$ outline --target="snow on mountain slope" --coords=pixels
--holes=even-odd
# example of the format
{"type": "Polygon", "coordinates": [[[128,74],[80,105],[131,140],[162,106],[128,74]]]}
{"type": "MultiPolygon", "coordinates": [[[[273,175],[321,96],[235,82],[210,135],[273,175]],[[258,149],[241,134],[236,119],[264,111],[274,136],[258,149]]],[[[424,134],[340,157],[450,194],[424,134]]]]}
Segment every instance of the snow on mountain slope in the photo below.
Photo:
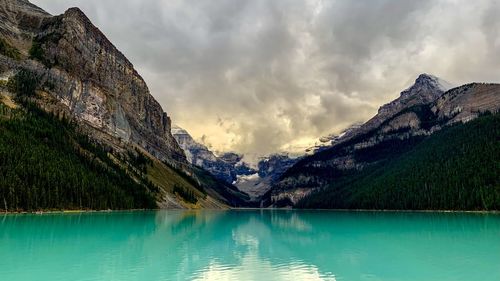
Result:
{"type": "Polygon", "coordinates": [[[214,176],[230,184],[233,184],[237,182],[239,176],[245,176],[257,173],[256,169],[251,167],[248,163],[244,161],[243,156],[232,152],[228,152],[217,155],[211,151],[204,145],[194,140],[188,132],[182,128],[174,125],[171,131],[172,134],[186,154],[186,157],[189,162],[210,172],[214,176]]]}

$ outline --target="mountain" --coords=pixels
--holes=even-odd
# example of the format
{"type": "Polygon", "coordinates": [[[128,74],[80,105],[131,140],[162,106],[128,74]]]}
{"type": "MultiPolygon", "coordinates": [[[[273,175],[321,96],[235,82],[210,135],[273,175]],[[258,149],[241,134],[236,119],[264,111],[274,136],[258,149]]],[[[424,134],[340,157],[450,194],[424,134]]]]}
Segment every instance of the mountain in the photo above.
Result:
{"type": "Polygon", "coordinates": [[[290,167],[298,160],[291,158],[287,155],[281,154],[275,154],[260,158],[256,168],[253,168],[248,164],[243,161],[243,156],[235,153],[230,152],[217,156],[204,145],[195,141],[187,131],[177,126],[173,126],[172,133],[174,137],[184,151],[189,162],[207,171],[215,177],[229,184],[233,184],[240,190],[250,195],[253,201],[259,201],[261,196],[265,194],[273,183],[290,167]]]}
{"type": "Polygon", "coordinates": [[[189,162],[207,171],[217,178],[224,181],[229,184],[233,184],[237,179],[237,175],[248,175],[254,173],[255,171],[242,161],[242,156],[234,153],[226,153],[219,157],[217,156],[204,145],[195,141],[187,131],[177,126],[174,126],[171,131],[174,137],[184,151],[189,162]]]}
{"type": "Polygon", "coordinates": [[[358,123],[355,123],[345,129],[339,134],[332,134],[319,138],[319,143],[316,143],[315,146],[307,148],[305,152],[306,152],[306,154],[316,153],[323,150],[328,148],[334,145],[346,135],[350,134],[354,131],[359,129],[360,128],[362,124],[358,123]]]}
{"type": "MultiPolygon", "coordinates": [[[[254,173],[238,175],[235,185],[242,191],[250,195],[253,200],[261,202],[266,197],[272,186],[288,168],[292,167],[300,158],[292,158],[285,154],[273,154],[265,157],[261,157],[257,165],[257,169],[254,173]]],[[[263,206],[263,203],[259,203],[259,206],[263,206]]]]}
{"type": "Polygon", "coordinates": [[[287,154],[273,154],[266,157],[261,158],[261,159],[258,163],[258,173],[259,177],[264,178],[269,177],[271,180],[271,182],[275,182],[287,169],[297,162],[299,158],[292,158],[287,154]]]}
{"type": "MultiPolygon", "coordinates": [[[[420,74],[417,78],[412,86],[401,92],[399,97],[393,101],[380,107],[377,114],[372,118],[357,128],[347,131],[336,143],[340,143],[357,137],[379,128],[386,122],[405,109],[414,106],[424,105],[434,101],[443,95],[443,93],[452,88],[451,84],[443,80],[432,75],[424,74],[420,74]]],[[[405,122],[401,118],[392,122],[405,122]]],[[[394,124],[396,126],[400,125],[394,124]]]]}
{"type": "Polygon", "coordinates": [[[348,176],[354,178],[362,171],[391,163],[396,158],[411,152],[420,143],[442,129],[473,120],[483,113],[488,112],[497,112],[500,106],[500,85],[473,83],[450,89],[445,82],[431,75],[421,74],[412,86],[402,92],[399,98],[381,107],[376,115],[358,128],[349,131],[337,139],[332,146],[302,159],[284,173],[277,183],[273,185],[272,191],[268,194],[267,203],[276,206],[293,206],[315,191],[321,190],[348,176]]]}
{"type": "Polygon", "coordinates": [[[233,152],[226,152],[221,154],[218,158],[223,161],[229,164],[234,168],[234,173],[235,171],[236,178],[232,178],[232,183],[234,184],[238,177],[239,176],[246,175],[250,175],[254,173],[255,173],[255,169],[248,163],[244,160],[244,155],[235,153],[233,152]]]}
{"type": "MultiPolygon", "coordinates": [[[[77,132],[90,137],[92,143],[108,153],[119,166],[128,166],[136,157],[149,159],[147,167],[141,174],[160,189],[154,196],[160,207],[196,208],[200,207],[217,208],[242,203],[248,196],[224,184],[213,184],[218,181],[190,164],[181,148],[171,133],[171,120],[151,94],[145,82],[135,69],[132,64],[78,8],[71,8],[61,15],[53,16],[25,0],[2,0],[0,4],[0,83],[2,103],[29,113],[28,107],[33,105],[61,119],[66,119],[77,125],[77,132]]],[[[137,167],[126,168],[128,174],[137,167]]],[[[7,170],[13,167],[1,167],[7,170]]]]}
{"type": "Polygon", "coordinates": [[[451,83],[432,75],[424,73],[418,76],[413,85],[400,93],[400,97],[391,102],[380,107],[376,116],[375,116],[366,123],[355,123],[344,130],[338,135],[333,134],[320,138],[320,143],[314,147],[309,148],[306,152],[318,152],[323,150],[348,139],[367,132],[379,126],[385,121],[393,116],[405,108],[416,105],[426,104],[433,101],[440,96],[446,91],[454,87],[451,83]]]}
{"type": "MultiPolygon", "coordinates": [[[[7,14],[2,17],[12,20],[4,21],[0,29],[5,40],[20,50],[21,54],[27,55],[32,60],[22,60],[13,67],[28,68],[39,76],[44,90],[50,94],[51,103],[46,102],[47,109],[53,111],[66,111],[92,130],[95,137],[103,133],[101,140],[119,146],[114,140],[138,144],[160,160],[168,161],[175,166],[186,162],[184,154],[170,133],[170,119],[150,93],[144,81],[128,60],[90,21],[80,9],[74,8],[69,9],[62,15],[53,17],[25,1],[5,0],[3,4],[2,12],[7,14]],[[108,134],[115,138],[110,139],[108,134]]],[[[7,61],[3,61],[4,68],[12,69],[7,61]]]]}
{"type": "Polygon", "coordinates": [[[309,196],[305,197],[295,205],[299,208],[371,209],[436,210],[500,210],[500,175],[498,171],[498,159],[500,159],[500,145],[498,141],[500,134],[500,113],[492,115],[485,115],[466,123],[458,123],[444,129],[426,138],[402,155],[396,155],[389,161],[373,165],[359,172],[343,176],[338,178],[325,188],[312,192],[309,196]]]}

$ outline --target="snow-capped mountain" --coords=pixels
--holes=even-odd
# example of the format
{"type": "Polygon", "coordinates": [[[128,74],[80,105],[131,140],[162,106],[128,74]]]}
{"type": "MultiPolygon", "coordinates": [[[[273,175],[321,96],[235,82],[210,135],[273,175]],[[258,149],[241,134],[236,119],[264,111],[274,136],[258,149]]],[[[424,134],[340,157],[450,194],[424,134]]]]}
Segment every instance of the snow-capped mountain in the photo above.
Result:
{"type": "Polygon", "coordinates": [[[321,151],[330,147],[334,145],[340,140],[342,139],[342,137],[360,128],[362,124],[363,123],[355,123],[345,129],[339,134],[331,134],[326,136],[320,137],[318,142],[313,146],[308,148],[305,150],[306,154],[307,155],[308,155],[321,151]]]}
{"type": "Polygon", "coordinates": [[[261,178],[270,177],[272,182],[276,180],[290,167],[299,159],[297,158],[292,158],[287,154],[274,154],[263,158],[259,161],[258,166],[258,174],[261,178]]]}
{"type": "Polygon", "coordinates": [[[187,131],[173,124],[171,132],[174,137],[184,151],[189,162],[206,170],[216,177],[236,186],[242,191],[248,193],[252,198],[256,200],[268,191],[272,183],[278,180],[279,177],[299,159],[297,158],[292,158],[285,154],[275,154],[264,157],[260,157],[257,163],[252,165],[244,161],[244,156],[231,152],[223,153],[219,155],[211,151],[204,145],[195,141],[187,131]]]}
{"type": "Polygon", "coordinates": [[[187,159],[189,162],[206,170],[216,177],[230,184],[234,183],[237,179],[237,175],[246,175],[255,173],[256,171],[249,167],[246,163],[242,161],[243,156],[233,153],[225,153],[220,156],[217,156],[204,145],[195,141],[187,131],[178,126],[174,125],[173,124],[171,132],[181,148],[183,149],[187,159]]]}
{"type": "Polygon", "coordinates": [[[217,157],[204,145],[197,142],[191,137],[187,131],[178,126],[173,125],[171,131],[172,134],[185,153],[187,160],[191,163],[199,166],[203,166],[205,162],[213,162],[217,161],[217,157]]]}
{"type": "Polygon", "coordinates": [[[238,175],[235,184],[240,190],[248,194],[254,199],[258,199],[269,191],[271,187],[287,169],[294,165],[300,158],[293,158],[286,154],[273,154],[268,156],[260,158],[257,164],[258,170],[251,174],[242,174],[238,175]]]}

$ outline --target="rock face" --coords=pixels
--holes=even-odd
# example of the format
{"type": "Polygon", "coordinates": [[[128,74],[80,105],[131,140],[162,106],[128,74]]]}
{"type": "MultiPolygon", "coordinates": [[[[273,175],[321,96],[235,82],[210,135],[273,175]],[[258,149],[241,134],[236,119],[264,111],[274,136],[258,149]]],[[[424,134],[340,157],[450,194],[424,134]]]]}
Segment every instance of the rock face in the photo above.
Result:
{"type": "Polygon", "coordinates": [[[235,154],[236,158],[232,157],[226,156],[228,161],[218,157],[204,145],[195,141],[187,131],[177,126],[172,126],[172,134],[182,149],[183,149],[188,161],[192,164],[202,168],[209,172],[217,178],[231,184],[235,181],[237,176],[236,165],[241,159],[241,157],[235,154]]]}
{"type": "MultiPolygon", "coordinates": [[[[226,152],[219,156],[219,159],[231,165],[234,169],[236,177],[244,175],[250,175],[255,173],[256,172],[254,168],[253,168],[247,163],[243,160],[243,155],[231,152],[226,152]]],[[[234,177],[233,180],[233,184],[236,179],[234,177]]]]}
{"type": "Polygon", "coordinates": [[[112,142],[113,147],[120,143],[138,145],[157,158],[178,167],[187,164],[184,153],[170,133],[171,125],[170,119],[150,93],[144,81],[127,58],[102,34],[78,8],[71,8],[62,15],[53,17],[27,1],[17,0],[4,0],[0,5],[2,20],[0,24],[0,31],[6,40],[18,48],[26,57],[30,52],[32,60],[24,60],[20,63],[5,59],[0,62],[0,71],[20,67],[29,68],[40,76],[46,92],[55,98],[56,105],[47,105],[67,111],[74,117],[89,127],[104,142],[112,142]]]}
{"type": "Polygon", "coordinates": [[[380,107],[377,114],[372,118],[357,128],[348,131],[340,138],[335,142],[338,143],[343,142],[376,129],[388,120],[406,108],[427,104],[434,101],[442,95],[446,91],[453,87],[451,84],[432,75],[426,74],[422,74],[417,77],[414,84],[407,89],[401,92],[400,97],[380,107]]]}
{"type": "Polygon", "coordinates": [[[319,152],[328,148],[338,143],[349,139],[356,136],[370,131],[379,126],[385,121],[406,108],[416,105],[426,104],[435,100],[439,97],[446,91],[454,87],[453,85],[446,81],[432,75],[426,74],[420,74],[417,78],[412,86],[400,93],[400,97],[391,102],[380,107],[377,114],[371,119],[365,123],[356,123],[347,128],[341,133],[337,135],[334,134],[320,138],[320,143],[314,147],[307,149],[306,152],[319,152]]]}
{"type": "Polygon", "coordinates": [[[257,164],[258,170],[249,174],[238,174],[235,184],[240,190],[250,195],[256,201],[262,200],[268,193],[270,189],[287,169],[294,165],[300,158],[291,158],[286,154],[275,154],[261,158],[257,164]]]}
{"type": "Polygon", "coordinates": [[[286,154],[273,154],[260,160],[258,164],[258,173],[259,177],[264,178],[269,177],[272,182],[276,181],[287,169],[297,162],[298,158],[291,158],[286,154]]]}
{"type": "Polygon", "coordinates": [[[273,185],[269,203],[276,206],[293,205],[312,191],[328,184],[334,179],[340,175],[359,170],[385,159],[391,155],[401,153],[425,137],[447,126],[457,122],[466,122],[475,118],[484,112],[497,112],[500,107],[500,84],[484,84],[474,83],[450,89],[450,84],[431,75],[423,74],[416,79],[415,84],[402,92],[399,98],[381,107],[375,116],[362,125],[351,128],[333,139],[330,147],[321,149],[314,154],[301,160],[285,172],[278,182],[273,185]]]}
{"type": "Polygon", "coordinates": [[[11,44],[18,47],[26,56],[31,45],[31,40],[33,36],[38,30],[42,20],[51,16],[50,14],[26,0],[2,0],[0,3],[0,34],[11,44]]]}

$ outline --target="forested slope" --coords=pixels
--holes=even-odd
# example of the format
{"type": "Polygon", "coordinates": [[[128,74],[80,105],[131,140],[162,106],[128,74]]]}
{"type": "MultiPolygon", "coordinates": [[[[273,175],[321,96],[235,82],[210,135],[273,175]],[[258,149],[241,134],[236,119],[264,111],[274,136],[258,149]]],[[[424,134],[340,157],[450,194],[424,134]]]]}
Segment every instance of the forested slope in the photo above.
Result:
{"type": "Polygon", "coordinates": [[[500,114],[493,115],[489,114],[464,124],[451,126],[424,139],[412,149],[396,157],[384,162],[376,164],[361,171],[339,176],[329,185],[300,200],[296,207],[301,208],[399,209],[488,210],[500,210],[500,114]]]}
{"type": "Polygon", "coordinates": [[[60,209],[107,209],[156,208],[156,203],[154,198],[155,188],[146,182],[137,182],[127,175],[126,171],[113,161],[105,150],[101,147],[92,143],[86,136],[77,132],[74,125],[67,121],[46,113],[32,104],[19,109],[12,109],[0,104],[0,208],[8,211],[60,209]]]}

